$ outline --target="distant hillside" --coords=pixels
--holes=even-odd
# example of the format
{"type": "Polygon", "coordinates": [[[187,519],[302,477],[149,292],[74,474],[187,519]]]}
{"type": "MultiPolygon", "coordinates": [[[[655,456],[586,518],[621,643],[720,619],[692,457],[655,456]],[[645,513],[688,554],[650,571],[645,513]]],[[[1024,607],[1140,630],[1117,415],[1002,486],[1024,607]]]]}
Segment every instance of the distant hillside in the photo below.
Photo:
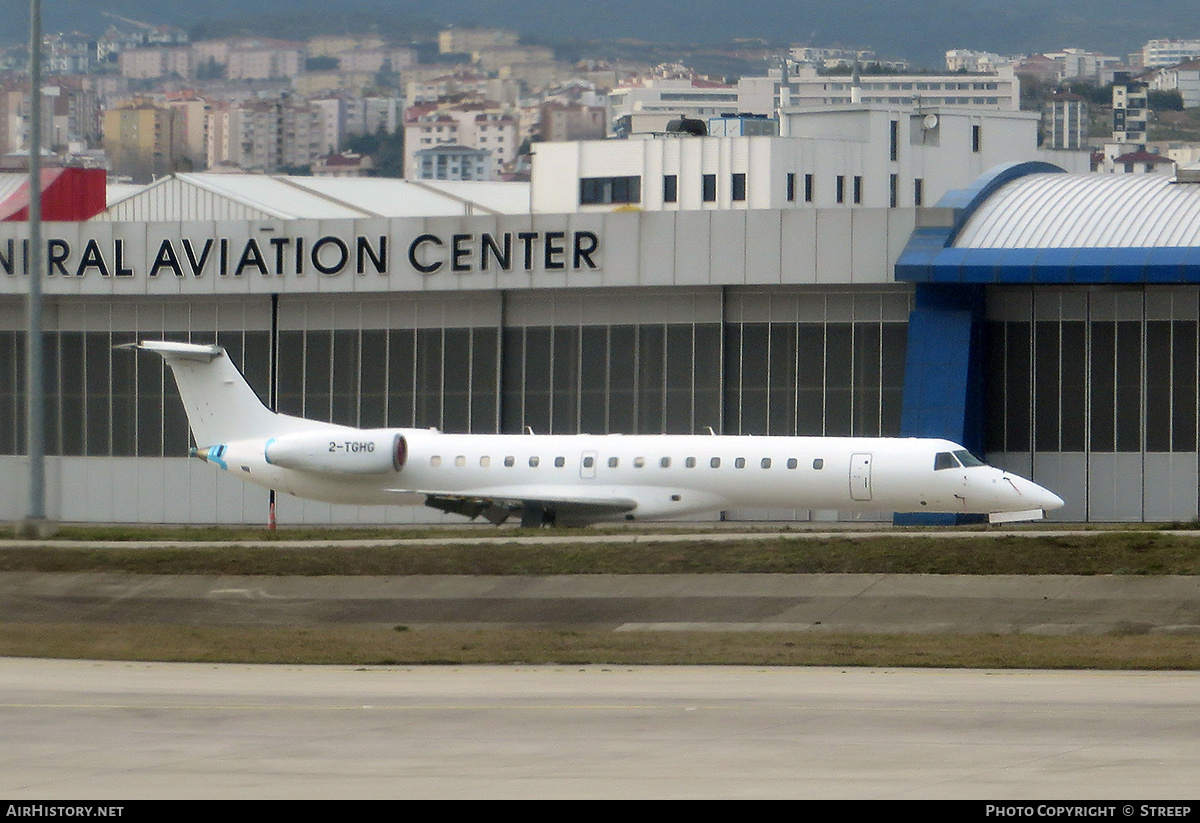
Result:
{"type": "MultiPolygon", "coordinates": [[[[739,4],[721,0],[615,0],[587,4],[558,0],[454,0],[437,4],[422,0],[341,0],[334,4],[312,0],[203,0],[194,3],[164,4],[157,0],[48,0],[42,5],[45,29],[102,31],[110,21],[101,15],[104,11],[151,23],[169,23],[186,27],[203,25],[204,32],[242,30],[291,37],[370,27],[406,40],[426,36],[441,25],[472,24],[509,27],[546,41],[597,41],[621,37],[686,44],[729,42],[735,38],[759,38],[779,46],[795,43],[874,47],[882,57],[908,58],[920,66],[939,68],[947,48],[967,48],[1001,53],[1032,52],[1074,47],[1124,56],[1155,36],[1200,38],[1200,24],[1194,0],[991,0],[844,0],[838,4],[814,0],[751,0],[739,4]]],[[[27,37],[28,0],[0,0],[9,23],[0,35],[17,42],[27,37]]]]}

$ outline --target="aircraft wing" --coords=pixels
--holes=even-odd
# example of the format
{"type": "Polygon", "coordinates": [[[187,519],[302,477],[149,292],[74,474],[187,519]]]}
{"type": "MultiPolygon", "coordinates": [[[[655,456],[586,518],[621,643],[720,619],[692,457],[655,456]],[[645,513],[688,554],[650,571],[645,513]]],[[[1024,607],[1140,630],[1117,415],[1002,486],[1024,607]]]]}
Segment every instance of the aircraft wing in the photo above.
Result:
{"type": "Polygon", "coordinates": [[[638,504],[636,500],[626,497],[569,493],[553,487],[520,487],[456,491],[409,489],[388,489],[396,494],[425,495],[427,506],[449,513],[459,514],[474,518],[481,516],[498,526],[513,515],[520,514],[523,525],[538,525],[545,522],[580,520],[593,520],[598,517],[621,514],[634,510],[638,504]]]}

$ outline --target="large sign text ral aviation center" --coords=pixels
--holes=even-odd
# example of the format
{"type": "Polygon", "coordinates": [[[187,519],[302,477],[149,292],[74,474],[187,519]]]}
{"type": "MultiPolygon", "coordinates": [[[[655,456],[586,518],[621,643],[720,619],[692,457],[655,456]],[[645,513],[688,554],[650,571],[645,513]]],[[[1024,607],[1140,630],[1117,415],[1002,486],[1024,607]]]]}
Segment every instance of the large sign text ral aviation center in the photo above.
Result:
{"type": "MultiPolygon", "coordinates": [[[[311,273],[334,277],[345,273],[389,275],[396,258],[387,235],[343,237],[329,235],[318,237],[210,238],[167,238],[140,250],[135,243],[118,238],[104,241],[87,237],[75,242],[60,238],[46,240],[45,259],[49,277],[72,277],[133,278],[144,275],[151,278],[178,277],[302,276],[311,273]]],[[[419,234],[399,256],[401,262],[419,274],[533,271],[557,272],[599,270],[599,235],[590,231],[527,231],[487,233],[419,234]]],[[[0,239],[0,272],[15,276],[27,271],[28,240],[0,239]]]]}

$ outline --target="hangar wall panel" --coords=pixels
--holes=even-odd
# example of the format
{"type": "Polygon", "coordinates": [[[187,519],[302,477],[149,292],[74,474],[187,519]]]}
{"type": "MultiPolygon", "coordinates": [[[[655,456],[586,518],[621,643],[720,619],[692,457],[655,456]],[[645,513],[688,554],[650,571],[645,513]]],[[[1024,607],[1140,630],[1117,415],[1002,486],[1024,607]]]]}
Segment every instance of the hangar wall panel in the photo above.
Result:
{"type": "Polygon", "coordinates": [[[1151,521],[1192,520],[1198,515],[1198,447],[1200,431],[1200,287],[1123,285],[1083,287],[993,287],[988,293],[988,458],[1057,491],[1067,504],[1051,517],[1064,521],[1151,521]]]}

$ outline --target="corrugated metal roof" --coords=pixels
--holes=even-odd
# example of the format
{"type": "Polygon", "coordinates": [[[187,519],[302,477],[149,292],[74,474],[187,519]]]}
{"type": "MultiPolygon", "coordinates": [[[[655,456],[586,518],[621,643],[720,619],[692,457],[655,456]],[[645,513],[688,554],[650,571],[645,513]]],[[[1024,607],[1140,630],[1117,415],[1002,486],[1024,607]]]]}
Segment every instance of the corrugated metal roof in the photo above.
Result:
{"type": "Polygon", "coordinates": [[[121,199],[111,198],[109,210],[94,219],[110,221],[242,220],[372,218],[451,216],[475,213],[528,214],[530,201],[529,183],[469,182],[446,187],[429,182],[382,178],[331,178],[244,174],[199,174],[173,174],[121,199]]]}
{"type": "Polygon", "coordinates": [[[1200,247],[1200,184],[1177,183],[1170,177],[1157,174],[1095,174],[1080,175],[1060,174],[1032,174],[1015,179],[992,194],[975,211],[954,240],[954,248],[988,249],[1200,247]]]}
{"type": "Polygon", "coordinates": [[[0,203],[3,203],[19,192],[22,187],[29,181],[29,174],[22,172],[20,173],[0,173],[0,203]]]}

